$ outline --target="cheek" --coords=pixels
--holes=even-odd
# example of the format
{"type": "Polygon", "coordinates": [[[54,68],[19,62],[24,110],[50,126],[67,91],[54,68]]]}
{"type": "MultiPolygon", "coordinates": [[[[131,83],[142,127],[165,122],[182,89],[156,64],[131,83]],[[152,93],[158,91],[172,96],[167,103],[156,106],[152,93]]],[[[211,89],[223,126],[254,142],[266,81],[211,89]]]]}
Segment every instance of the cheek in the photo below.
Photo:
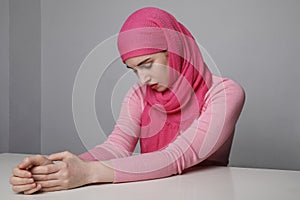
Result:
{"type": "Polygon", "coordinates": [[[169,72],[167,67],[162,67],[164,68],[160,68],[159,72],[158,72],[156,77],[158,80],[156,81],[159,81],[162,85],[167,86],[169,85],[169,72]]]}
{"type": "Polygon", "coordinates": [[[167,85],[169,81],[169,71],[168,67],[166,67],[165,71],[164,75],[165,73],[165,79],[167,85]]]}
{"type": "Polygon", "coordinates": [[[152,75],[154,79],[158,79],[155,81],[158,81],[164,84],[164,85],[168,85],[169,75],[169,70],[167,66],[165,65],[159,65],[157,66],[156,66],[154,71],[151,72],[153,72],[152,75]]]}

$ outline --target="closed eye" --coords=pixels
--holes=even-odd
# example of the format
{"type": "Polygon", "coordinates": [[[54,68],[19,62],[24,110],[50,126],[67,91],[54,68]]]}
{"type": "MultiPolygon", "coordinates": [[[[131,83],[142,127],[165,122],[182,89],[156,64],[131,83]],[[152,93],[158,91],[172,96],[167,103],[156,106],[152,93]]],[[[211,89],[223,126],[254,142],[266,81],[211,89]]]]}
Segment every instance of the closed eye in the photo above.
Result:
{"type": "Polygon", "coordinates": [[[152,62],[150,63],[144,64],[143,67],[147,69],[150,69],[152,66],[152,62]]]}

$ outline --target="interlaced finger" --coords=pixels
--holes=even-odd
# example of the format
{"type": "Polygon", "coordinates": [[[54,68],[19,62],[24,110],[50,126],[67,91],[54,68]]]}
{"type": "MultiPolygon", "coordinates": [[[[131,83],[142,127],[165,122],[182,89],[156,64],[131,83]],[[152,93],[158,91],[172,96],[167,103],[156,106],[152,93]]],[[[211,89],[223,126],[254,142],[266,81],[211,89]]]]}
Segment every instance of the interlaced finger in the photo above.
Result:
{"type": "Polygon", "coordinates": [[[22,178],[14,176],[13,175],[10,179],[10,183],[13,185],[19,185],[30,184],[34,182],[34,179],[32,178],[22,178]]]}
{"type": "Polygon", "coordinates": [[[41,185],[44,190],[44,188],[57,187],[62,186],[62,181],[60,180],[48,180],[44,181],[37,181],[36,183],[41,185]]]}
{"type": "Polygon", "coordinates": [[[36,187],[36,183],[31,183],[33,184],[18,185],[13,185],[12,187],[13,191],[18,193],[21,192],[25,191],[30,190],[36,187]]]}
{"type": "Polygon", "coordinates": [[[41,185],[37,184],[38,185],[34,188],[29,190],[24,191],[24,194],[32,194],[38,191],[42,188],[41,185]]]}
{"type": "Polygon", "coordinates": [[[33,179],[36,181],[42,181],[51,180],[55,180],[59,178],[57,173],[54,173],[45,175],[43,174],[33,175],[33,179]]]}
{"type": "Polygon", "coordinates": [[[32,167],[31,173],[35,175],[39,175],[40,173],[40,175],[51,174],[56,172],[59,171],[60,167],[56,164],[48,164],[50,165],[41,166],[37,166],[33,168],[32,167]]]}
{"type": "Polygon", "coordinates": [[[15,168],[14,168],[12,172],[14,176],[24,178],[29,178],[31,177],[31,173],[29,171],[20,169],[17,167],[15,168]]]}

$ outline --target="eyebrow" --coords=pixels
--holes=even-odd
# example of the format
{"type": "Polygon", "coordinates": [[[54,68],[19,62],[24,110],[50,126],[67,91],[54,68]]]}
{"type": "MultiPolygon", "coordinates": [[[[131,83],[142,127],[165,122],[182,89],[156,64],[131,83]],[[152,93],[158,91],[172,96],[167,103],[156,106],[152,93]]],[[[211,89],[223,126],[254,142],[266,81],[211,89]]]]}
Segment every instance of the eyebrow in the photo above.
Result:
{"type": "MultiPolygon", "coordinates": [[[[152,58],[148,58],[144,60],[137,64],[137,66],[140,66],[150,60],[152,58]]],[[[132,68],[127,65],[126,66],[128,68],[132,68]]]]}

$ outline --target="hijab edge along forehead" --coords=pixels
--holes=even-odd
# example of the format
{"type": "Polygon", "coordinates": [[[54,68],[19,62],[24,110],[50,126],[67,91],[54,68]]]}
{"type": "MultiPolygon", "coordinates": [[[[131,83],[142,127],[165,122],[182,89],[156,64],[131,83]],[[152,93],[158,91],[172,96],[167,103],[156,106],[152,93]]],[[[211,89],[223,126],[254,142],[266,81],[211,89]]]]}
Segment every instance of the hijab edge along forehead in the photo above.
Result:
{"type": "MultiPolygon", "coordinates": [[[[164,51],[168,51],[168,59],[169,67],[172,69],[170,73],[170,81],[168,86],[171,87],[180,75],[185,76],[185,77],[193,74],[195,78],[195,74],[202,75],[205,68],[201,54],[197,44],[195,40],[189,35],[187,35],[177,30],[173,30],[165,28],[153,27],[145,27],[143,28],[136,28],[122,32],[119,35],[118,40],[119,44],[118,46],[120,53],[122,59],[124,63],[129,58],[140,56],[147,55],[164,51]],[[183,72],[187,71],[187,73],[183,72]]],[[[193,79],[188,78],[189,81],[192,85],[193,79]]]]}

